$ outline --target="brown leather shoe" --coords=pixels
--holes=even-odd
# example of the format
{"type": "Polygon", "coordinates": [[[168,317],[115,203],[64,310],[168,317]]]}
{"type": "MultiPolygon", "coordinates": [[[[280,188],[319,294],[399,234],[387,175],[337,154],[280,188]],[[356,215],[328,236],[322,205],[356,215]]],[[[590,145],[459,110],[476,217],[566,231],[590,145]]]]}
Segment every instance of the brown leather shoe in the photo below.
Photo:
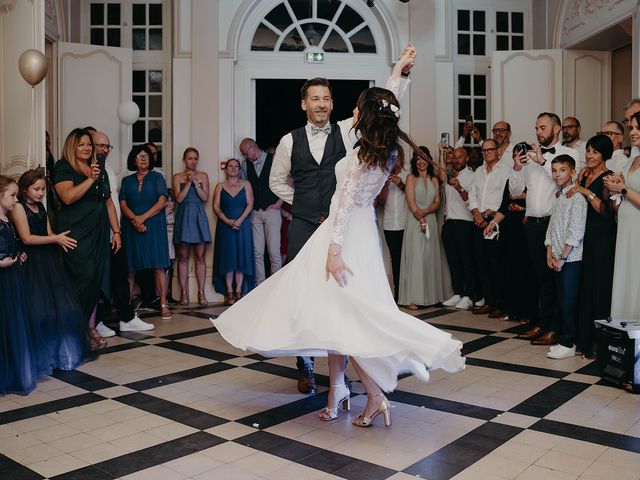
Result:
{"type": "Polygon", "coordinates": [[[558,343],[558,336],[556,332],[550,331],[530,342],[534,345],[554,345],[558,343]]]}
{"type": "Polygon", "coordinates": [[[312,369],[304,369],[298,371],[298,383],[297,387],[299,392],[303,394],[312,394],[316,393],[316,387],[315,378],[312,369]]]}
{"type": "Polygon", "coordinates": [[[504,317],[505,315],[500,309],[496,308],[497,309],[494,309],[489,313],[488,318],[490,318],[495,319],[504,317]]]}
{"type": "Polygon", "coordinates": [[[519,334],[515,337],[516,339],[531,340],[535,339],[539,337],[545,333],[543,329],[540,326],[536,326],[521,334],[519,334]]]}
{"type": "Polygon", "coordinates": [[[486,304],[481,307],[477,308],[472,311],[472,314],[477,315],[485,315],[490,313],[495,309],[489,305],[486,304]]]}

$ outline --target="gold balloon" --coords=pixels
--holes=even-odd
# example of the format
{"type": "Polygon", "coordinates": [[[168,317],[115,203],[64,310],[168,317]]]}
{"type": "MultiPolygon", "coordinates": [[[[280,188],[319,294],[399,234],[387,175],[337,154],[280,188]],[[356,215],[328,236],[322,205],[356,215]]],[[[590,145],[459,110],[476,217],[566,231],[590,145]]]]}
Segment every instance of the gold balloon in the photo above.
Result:
{"type": "Polygon", "coordinates": [[[19,70],[24,80],[32,86],[39,84],[43,80],[47,73],[48,69],[47,58],[43,53],[35,49],[29,49],[22,53],[19,59],[18,64],[19,70]]]}

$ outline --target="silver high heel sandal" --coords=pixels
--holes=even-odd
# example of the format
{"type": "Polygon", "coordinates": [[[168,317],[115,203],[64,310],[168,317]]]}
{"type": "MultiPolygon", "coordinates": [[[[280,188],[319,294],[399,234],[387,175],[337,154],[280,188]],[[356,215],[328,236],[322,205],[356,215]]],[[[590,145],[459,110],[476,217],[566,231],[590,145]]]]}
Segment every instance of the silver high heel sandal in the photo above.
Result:
{"type": "Polygon", "coordinates": [[[343,389],[336,404],[336,407],[334,408],[325,407],[318,415],[321,420],[326,421],[331,421],[337,419],[339,415],[338,410],[338,406],[341,405],[344,411],[350,411],[350,391],[348,387],[344,384],[330,385],[337,390],[337,389],[341,388],[343,389]]]}
{"type": "Polygon", "coordinates": [[[377,397],[382,396],[383,400],[381,404],[375,412],[369,417],[365,416],[364,412],[354,419],[352,423],[353,425],[361,427],[369,427],[376,416],[383,413],[384,419],[384,425],[387,427],[391,426],[390,405],[388,399],[384,396],[382,392],[379,392],[373,395],[373,397],[377,397]]]}

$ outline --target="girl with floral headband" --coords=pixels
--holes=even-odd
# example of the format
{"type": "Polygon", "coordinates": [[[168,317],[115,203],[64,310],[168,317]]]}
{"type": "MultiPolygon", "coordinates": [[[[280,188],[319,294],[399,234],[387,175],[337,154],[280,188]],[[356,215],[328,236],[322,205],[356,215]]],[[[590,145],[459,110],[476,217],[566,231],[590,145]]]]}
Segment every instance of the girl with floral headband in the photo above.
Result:
{"type": "MultiPolygon", "coordinates": [[[[373,204],[392,170],[399,140],[404,140],[420,157],[425,155],[398,126],[400,111],[395,92],[374,86],[362,92],[353,113],[353,129],[360,140],[335,167],[338,188],[332,199],[329,217],[322,223],[293,260],[214,321],[221,334],[234,346],[271,356],[290,355],[329,356],[330,386],[327,405],[318,415],[322,421],[338,419],[338,407],[349,410],[351,392],[344,382],[347,356],[359,376],[367,394],[367,404],[363,412],[352,421],[355,426],[366,427],[381,413],[386,425],[391,425],[389,403],[383,393],[394,390],[400,373],[413,373],[423,380],[429,379],[428,369],[441,368],[451,372],[462,369],[465,365],[460,353],[462,344],[449,335],[398,309],[387,279],[373,204]]],[[[396,91],[403,68],[415,61],[415,49],[408,49],[400,58],[394,68],[389,86],[396,91]]]]}

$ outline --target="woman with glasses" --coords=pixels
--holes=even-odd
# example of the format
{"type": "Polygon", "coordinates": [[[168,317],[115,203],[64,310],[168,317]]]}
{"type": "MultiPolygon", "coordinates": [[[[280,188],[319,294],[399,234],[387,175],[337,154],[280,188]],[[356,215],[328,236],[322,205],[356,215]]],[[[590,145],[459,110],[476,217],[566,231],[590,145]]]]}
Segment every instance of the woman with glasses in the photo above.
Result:
{"type": "Polygon", "coordinates": [[[106,346],[106,341],[96,332],[96,307],[101,298],[108,300],[111,294],[110,275],[111,248],[117,252],[121,246],[120,228],[113,202],[108,178],[97,162],[92,138],[88,130],[74,129],[67,137],[64,144],[62,158],[56,163],[53,179],[55,189],[61,201],[61,207],[57,221],[57,232],[71,231],[78,247],[63,254],[63,261],[70,278],[76,299],[80,305],[83,316],[89,324],[89,335],[93,349],[106,346]],[[114,233],[110,242],[110,227],[114,233]]]}
{"type": "Polygon", "coordinates": [[[251,185],[248,181],[240,179],[240,162],[234,158],[227,160],[225,169],[226,180],[216,185],[212,202],[213,210],[218,218],[216,231],[213,266],[213,284],[216,291],[225,295],[225,305],[232,305],[255,286],[255,270],[253,238],[251,223],[248,219],[253,207],[253,193],[251,185]]]}
{"type": "Polygon", "coordinates": [[[170,266],[166,221],[165,206],[168,194],[166,183],[162,175],[154,171],[154,162],[152,153],[147,146],[135,146],[128,155],[127,168],[135,173],[122,179],[119,197],[123,218],[122,226],[128,260],[130,288],[133,292],[136,270],[152,269],[157,293],[160,297],[161,319],[171,319],[171,313],[166,301],[167,287],[165,270],[170,266]]]}

